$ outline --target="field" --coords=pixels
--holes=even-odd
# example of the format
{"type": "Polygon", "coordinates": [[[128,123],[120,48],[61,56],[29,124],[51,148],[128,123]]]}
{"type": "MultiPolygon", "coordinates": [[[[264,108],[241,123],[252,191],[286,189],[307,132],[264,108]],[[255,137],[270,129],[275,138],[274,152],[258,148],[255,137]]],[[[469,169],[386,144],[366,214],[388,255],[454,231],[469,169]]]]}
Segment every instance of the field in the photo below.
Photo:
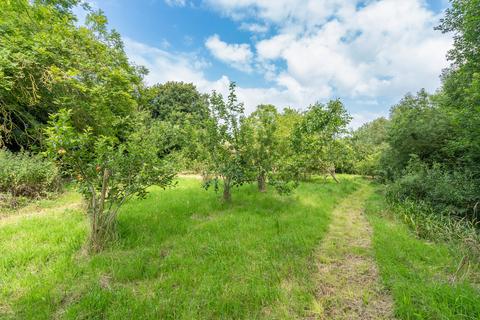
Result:
{"type": "Polygon", "coordinates": [[[88,255],[83,248],[88,231],[86,218],[78,194],[69,191],[55,201],[45,201],[0,217],[0,319],[324,319],[337,318],[352,319],[356,310],[363,310],[363,318],[439,319],[480,319],[480,292],[475,277],[479,268],[473,265],[468,275],[452,280],[461,257],[454,249],[444,244],[433,244],[417,239],[403,225],[383,210],[383,200],[373,184],[358,177],[340,176],[341,183],[321,179],[302,184],[292,195],[282,197],[273,192],[259,193],[254,185],[246,185],[234,191],[232,204],[224,204],[214,191],[204,191],[195,178],[181,178],[174,189],[152,188],[146,199],[129,201],[122,209],[119,220],[119,240],[100,254],[88,255]]]}

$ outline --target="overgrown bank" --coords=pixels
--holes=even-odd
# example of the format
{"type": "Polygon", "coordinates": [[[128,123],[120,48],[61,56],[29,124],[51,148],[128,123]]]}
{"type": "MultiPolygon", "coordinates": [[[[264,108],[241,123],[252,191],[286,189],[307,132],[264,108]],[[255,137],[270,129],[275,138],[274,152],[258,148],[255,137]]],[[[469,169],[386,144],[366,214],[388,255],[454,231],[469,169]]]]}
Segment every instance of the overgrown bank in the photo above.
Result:
{"type": "Polygon", "coordinates": [[[433,233],[429,234],[428,240],[420,238],[421,234],[416,233],[411,227],[410,219],[406,219],[402,208],[394,208],[390,209],[380,188],[376,187],[376,193],[373,193],[367,203],[366,212],[373,229],[373,240],[376,260],[384,283],[390,291],[394,298],[395,314],[399,319],[476,319],[480,317],[480,271],[479,256],[472,254],[471,250],[465,247],[465,243],[457,241],[459,239],[445,239],[442,232],[435,237],[433,233]]]}

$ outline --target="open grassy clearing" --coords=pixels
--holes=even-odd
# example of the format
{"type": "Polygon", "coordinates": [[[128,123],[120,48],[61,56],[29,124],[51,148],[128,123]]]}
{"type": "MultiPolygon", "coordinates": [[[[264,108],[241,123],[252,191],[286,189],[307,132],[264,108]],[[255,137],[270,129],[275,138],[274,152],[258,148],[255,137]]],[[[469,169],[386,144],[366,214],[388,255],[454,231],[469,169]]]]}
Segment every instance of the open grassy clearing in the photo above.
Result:
{"type": "Polygon", "coordinates": [[[315,296],[316,287],[312,275],[315,271],[313,253],[327,230],[332,210],[339,201],[357,189],[360,181],[345,177],[340,185],[333,182],[304,183],[291,197],[281,197],[271,192],[259,194],[254,185],[248,185],[235,192],[233,205],[224,205],[218,200],[219,194],[202,190],[196,179],[181,179],[178,188],[164,191],[154,188],[145,200],[129,202],[122,210],[119,223],[120,237],[118,244],[91,258],[81,251],[87,232],[86,216],[78,209],[69,209],[63,212],[52,210],[39,215],[31,215],[3,223],[0,228],[0,302],[0,316],[7,319],[49,319],[53,318],[100,319],[150,318],[155,319],[263,318],[268,319],[298,318],[305,316],[315,296]]]}
{"type": "Polygon", "coordinates": [[[386,205],[382,194],[377,191],[367,201],[366,211],[374,231],[373,240],[375,255],[384,284],[390,290],[395,302],[395,315],[401,319],[480,319],[480,266],[473,261],[459,269],[463,257],[462,250],[453,244],[435,243],[419,239],[400,221],[385,210],[386,205]]]}

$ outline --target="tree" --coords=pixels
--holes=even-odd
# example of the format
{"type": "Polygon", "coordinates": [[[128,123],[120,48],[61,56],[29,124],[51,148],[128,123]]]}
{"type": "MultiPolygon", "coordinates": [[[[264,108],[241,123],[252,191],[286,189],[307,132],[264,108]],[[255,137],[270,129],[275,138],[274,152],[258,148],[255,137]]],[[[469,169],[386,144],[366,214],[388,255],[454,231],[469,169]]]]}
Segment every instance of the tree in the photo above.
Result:
{"type": "Polygon", "coordinates": [[[200,94],[194,85],[190,83],[178,82],[169,81],[163,84],[158,84],[144,89],[140,98],[140,103],[143,110],[149,111],[153,118],[163,121],[167,121],[178,127],[179,136],[177,140],[178,144],[173,147],[182,153],[181,158],[183,169],[197,171],[204,171],[202,165],[202,152],[200,144],[194,142],[198,140],[200,133],[205,130],[205,124],[208,117],[208,95],[204,94],[200,94]]]}
{"type": "Polygon", "coordinates": [[[445,16],[437,28],[445,33],[453,33],[454,45],[446,57],[453,63],[442,74],[442,88],[435,95],[429,95],[422,91],[415,96],[407,95],[391,112],[391,120],[387,130],[387,141],[389,145],[382,157],[382,165],[392,183],[389,188],[390,198],[400,202],[406,199],[429,206],[434,212],[470,218],[476,222],[480,218],[477,208],[480,201],[478,190],[480,190],[480,129],[480,37],[478,31],[480,27],[480,0],[453,0],[450,8],[446,10],[445,16]]]}
{"type": "Polygon", "coordinates": [[[431,164],[435,162],[448,162],[454,160],[444,151],[445,143],[451,134],[452,130],[451,124],[446,113],[440,108],[436,97],[428,94],[423,89],[415,96],[408,94],[396,105],[391,110],[390,120],[387,129],[386,141],[389,147],[385,149],[385,152],[382,157],[383,169],[390,179],[400,175],[406,167],[413,156],[424,162],[431,164]]]}
{"type": "Polygon", "coordinates": [[[298,164],[305,175],[309,175],[313,173],[329,174],[338,182],[335,175],[335,164],[341,158],[343,144],[338,139],[347,132],[346,127],[351,118],[344,107],[340,100],[332,100],[325,105],[317,103],[309,107],[302,120],[295,126],[292,138],[292,145],[297,157],[298,164]]]}
{"type": "Polygon", "coordinates": [[[208,116],[208,96],[204,94],[200,94],[194,85],[191,83],[169,81],[163,84],[158,84],[148,88],[145,93],[146,99],[146,108],[151,111],[152,117],[165,121],[169,121],[175,123],[183,123],[187,120],[194,123],[201,122],[208,116]]]}
{"type": "Polygon", "coordinates": [[[256,175],[259,192],[265,192],[268,175],[272,172],[275,166],[275,162],[278,158],[278,142],[275,135],[277,127],[277,119],[278,113],[274,105],[259,105],[255,111],[248,117],[249,124],[252,126],[253,132],[252,142],[250,146],[250,153],[253,169],[256,175]]]}
{"type": "Polygon", "coordinates": [[[49,0],[39,1],[17,0],[0,2],[0,145],[15,150],[37,146],[41,144],[43,129],[49,120],[49,114],[54,113],[63,108],[71,109],[72,125],[81,130],[90,127],[95,134],[113,135],[125,134],[123,125],[110,125],[122,122],[136,111],[139,90],[142,85],[141,81],[145,70],[130,65],[118,32],[108,31],[106,26],[107,20],[101,11],[96,12],[89,10],[85,26],[77,26],[77,20],[72,11],[74,6],[83,2],[72,0],[49,0]]]}
{"type": "Polygon", "coordinates": [[[445,16],[437,28],[445,33],[453,33],[454,45],[446,57],[453,63],[443,74],[443,79],[441,107],[448,115],[453,128],[445,149],[457,159],[455,166],[469,168],[480,181],[480,170],[478,164],[480,160],[480,114],[480,17],[480,0],[452,0],[451,7],[445,11],[445,16]]]}
{"type": "Polygon", "coordinates": [[[76,179],[80,191],[88,203],[88,214],[90,221],[90,232],[89,247],[92,252],[99,252],[116,237],[116,223],[119,210],[124,203],[133,196],[144,197],[149,186],[156,185],[164,188],[171,185],[176,172],[173,159],[174,155],[169,152],[169,146],[172,142],[171,126],[165,123],[155,122],[147,125],[145,118],[138,115],[128,123],[131,129],[127,135],[121,140],[114,136],[94,135],[92,130],[88,128],[81,132],[75,129],[71,121],[72,111],[63,109],[52,116],[45,133],[48,153],[56,158],[64,169],[76,179]]]}
{"type": "Polygon", "coordinates": [[[222,95],[214,91],[210,96],[209,107],[209,117],[206,123],[206,129],[200,137],[201,142],[205,150],[205,160],[207,164],[207,168],[210,178],[205,181],[206,188],[213,184],[216,190],[219,188],[219,180],[221,179],[223,183],[223,199],[227,202],[231,202],[231,189],[232,187],[241,185],[248,180],[247,144],[249,128],[245,122],[244,109],[243,104],[238,102],[235,90],[236,86],[234,82],[231,82],[229,88],[229,95],[227,101],[224,101],[222,95]]]}
{"type": "Polygon", "coordinates": [[[374,120],[363,125],[352,133],[352,136],[348,138],[349,143],[353,151],[352,159],[353,163],[353,172],[364,175],[377,176],[381,173],[380,160],[382,155],[388,146],[386,141],[387,137],[387,128],[389,121],[385,118],[381,117],[374,120]]]}

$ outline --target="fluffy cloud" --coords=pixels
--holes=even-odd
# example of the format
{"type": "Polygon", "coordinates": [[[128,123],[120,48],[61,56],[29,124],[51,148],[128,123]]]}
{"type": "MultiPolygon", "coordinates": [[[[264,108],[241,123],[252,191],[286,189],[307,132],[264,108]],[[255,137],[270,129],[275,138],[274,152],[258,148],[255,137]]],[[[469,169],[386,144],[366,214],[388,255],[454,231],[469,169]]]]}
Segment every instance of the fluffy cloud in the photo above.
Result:
{"type": "Polygon", "coordinates": [[[205,45],[216,58],[242,71],[250,72],[252,69],[250,64],[253,54],[248,44],[230,44],[223,42],[217,34],[216,34],[206,39],[205,45]]]}
{"type": "MultiPolygon", "coordinates": [[[[203,0],[206,5],[237,22],[240,29],[250,31],[253,35],[251,44],[230,44],[223,41],[215,34],[208,38],[205,44],[214,57],[242,71],[262,76],[272,88],[238,88],[247,104],[272,103],[282,106],[304,107],[316,101],[339,97],[350,102],[348,106],[355,119],[351,126],[355,127],[377,115],[385,115],[389,105],[373,105],[363,102],[368,101],[390,104],[407,92],[413,92],[423,88],[432,91],[440,85],[439,75],[442,69],[448,65],[445,56],[452,42],[450,37],[434,30],[440,17],[426,7],[426,0],[210,0],[203,0]],[[262,33],[261,41],[254,35],[262,33]]],[[[206,83],[209,88],[229,81],[227,77],[213,81],[206,81],[202,69],[188,69],[189,60],[178,64],[180,74],[192,73],[192,81],[206,83]]],[[[172,2],[184,2],[181,0],[166,0],[172,2]]],[[[167,71],[173,67],[170,63],[167,71]]]]}
{"type": "Polygon", "coordinates": [[[275,60],[282,60],[287,64],[286,72],[304,87],[320,87],[329,86],[333,92],[341,96],[356,97],[360,96],[399,95],[405,92],[425,87],[431,90],[435,89],[439,83],[438,76],[442,68],[446,66],[445,54],[451,44],[450,38],[433,30],[438,21],[438,17],[424,7],[423,2],[416,0],[407,0],[401,1],[383,0],[358,8],[347,3],[343,5],[337,0],[333,18],[321,25],[310,27],[299,33],[297,29],[284,28],[277,34],[256,44],[259,59],[264,61],[275,60]]]}
{"type": "Polygon", "coordinates": [[[266,33],[269,29],[269,27],[265,24],[254,23],[250,23],[242,22],[240,25],[240,30],[243,30],[248,31],[254,33],[266,33]]]}
{"type": "MultiPolygon", "coordinates": [[[[228,88],[230,80],[226,75],[214,80],[208,80],[204,72],[209,65],[195,56],[182,54],[174,54],[158,48],[154,47],[126,38],[124,40],[125,50],[130,60],[137,65],[142,65],[148,68],[149,72],[145,79],[149,85],[171,81],[181,81],[194,83],[201,92],[209,93],[213,90],[222,93],[225,97],[228,93],[228,88]]],[[[237,91],[240,101],[244,101],[247,112],[252,112],[257,105],[263,103],[271,103],[276,105],[281,108],[288,106],[296,106],[300,98],[302,103],[306,103],[310,97],[300,94],[292,95],[291,91],[287,89],[269,88],[249,88],[240,86],[237,91]]]]}

